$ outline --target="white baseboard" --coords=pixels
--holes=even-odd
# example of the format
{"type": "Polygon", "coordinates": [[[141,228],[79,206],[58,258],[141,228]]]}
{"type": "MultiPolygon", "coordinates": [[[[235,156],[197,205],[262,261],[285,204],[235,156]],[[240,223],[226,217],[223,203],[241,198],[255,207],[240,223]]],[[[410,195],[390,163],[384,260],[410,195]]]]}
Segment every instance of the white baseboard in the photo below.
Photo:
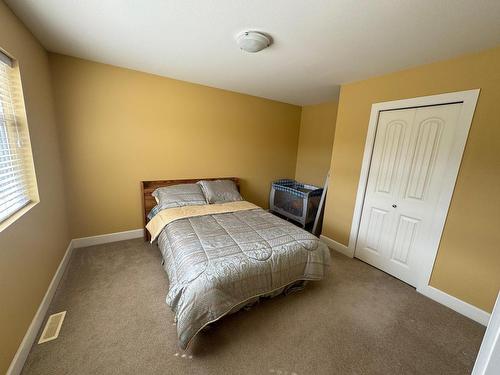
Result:
{"type": "MultiPolygon", "coordinates": [[[[418,292],[435,301],[446,306],[459,313],[481,324],[486,326],[490,318],[490,314],[476,307],[446,293],[429,285],[421,288],[417,288],[417,292],[418,292]]],[[[328,247],[349,257],[354,257],[354,250],[326,236],[321,235],[320,238],[328,247]]]]}
{"type": "Polygon", "coordinates": [[[141,227],[140,229],[129,230],[129,231],[118,232],[106,234],[94,236],[74,239],[72,240],[74,248],[78,248],[85,247],[102,244],[113,242],[121,241],[143,237],[144,231],[141,227]]]}
{"type": "Polygon", "coordinates": [[[459,313],[485,326],[487,326],[490,318],[490,314],[478,308],[444,292],[429,285],[421,288],[417,288],[417,292],[418,292],[435,301],[446,306],[459,313]]]}
{"type": "Polygon", "coordinates": [[[347,256],[351,258],[355,257],[354,256],[354,249],[352,249],[326,236],[322,235],[320,235],[320,239],[330,248],[347,256]]]}
{"type": "Polygon", "coordinates": [[[63,257],[49,285],[45,295],[25,335],[7,371],[7,375],[17,375],[21,373],[24,364],[38,333],[59,283],[64,273],[72,253],[74,249],[83,247],[143,237],[143,229],[138,229],[113,233],[89,237],[79,238],[71,240],[63,257]]]}
{"type": "Polygon", "coordinates": [[[70,241],[65,253],[50,283],[43,299],[20,345],[7,371],[7,375],[17,375],[21,373],[24,364],[33,344],[35,341],[40,328],[43,322],[48,309],[54,295],[67,266],[73,250],[73,241],[70,241]]]}

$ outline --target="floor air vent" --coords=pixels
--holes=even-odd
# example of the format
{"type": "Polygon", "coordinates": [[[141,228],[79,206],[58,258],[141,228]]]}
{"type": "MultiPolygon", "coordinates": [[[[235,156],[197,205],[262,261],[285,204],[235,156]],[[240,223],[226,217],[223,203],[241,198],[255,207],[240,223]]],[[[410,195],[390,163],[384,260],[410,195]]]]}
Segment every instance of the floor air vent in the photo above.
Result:
{"type": "Polygon", "coordinates": [[[53,314],[49,317],[44,328],[38,343],[39,344],[56,339],[58,336],[67,311],[64,311],[59,313],[53,314]]]}

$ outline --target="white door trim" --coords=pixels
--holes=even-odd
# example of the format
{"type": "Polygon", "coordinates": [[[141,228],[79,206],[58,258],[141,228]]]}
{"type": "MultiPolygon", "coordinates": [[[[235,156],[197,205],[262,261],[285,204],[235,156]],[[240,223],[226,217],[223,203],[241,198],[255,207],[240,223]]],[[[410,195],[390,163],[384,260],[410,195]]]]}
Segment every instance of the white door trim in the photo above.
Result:
{"type": "Polygon", "coordinates": [[[348,247],[350,253],[354,254],[359,228],[370,167],[379,115],[381,111],[456,103],[464,103],[458,121],[457,140],[453,146],[449,162],[451,166],[444,179],[444,187],[438,203],[436,212],[433,222],[433,241],[429,241],[428,246],[432,249],[422,262],[418,269],[417,291],[423,290],[429,283],[440,240],[454,189],[459,169],[473,117],[480,90],[477,89],[457,92],[378,103],[372,105],[360,175],[348,247]]]}
{"type": "Polygon", "coordinates": [[[500,293],[499,293],[488,324],[474,367],[472,371],[472,375],[492,375],[500,373],[500,293]]]}

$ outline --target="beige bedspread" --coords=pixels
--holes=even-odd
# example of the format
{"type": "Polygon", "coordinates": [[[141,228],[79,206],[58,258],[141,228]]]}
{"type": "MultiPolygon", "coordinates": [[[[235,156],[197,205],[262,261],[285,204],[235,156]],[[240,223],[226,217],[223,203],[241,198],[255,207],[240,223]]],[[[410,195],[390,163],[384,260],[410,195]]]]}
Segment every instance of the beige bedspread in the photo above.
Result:
{"type": "Polygon", "coordinates": [[[161,211],[156,215],[153,218],[146,226],[151,235],[151,243],[155,240],[166,225],[176,220],[192,217],[233,212],[245,210],[258,209],[259,207],[247,201],[236,201],[232,202],[206,205],[197,205],[169,208],[161,211]]]}

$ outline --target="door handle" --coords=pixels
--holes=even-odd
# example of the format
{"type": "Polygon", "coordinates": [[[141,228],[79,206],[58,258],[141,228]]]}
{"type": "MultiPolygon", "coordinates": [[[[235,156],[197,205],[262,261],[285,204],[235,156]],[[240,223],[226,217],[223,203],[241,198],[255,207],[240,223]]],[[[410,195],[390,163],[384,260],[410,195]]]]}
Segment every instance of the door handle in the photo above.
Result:
{"type": "Polygon", "coordinates": [[[392,205],[393,208],[397,208],[397,205],[395,204],[392,205]]]}

